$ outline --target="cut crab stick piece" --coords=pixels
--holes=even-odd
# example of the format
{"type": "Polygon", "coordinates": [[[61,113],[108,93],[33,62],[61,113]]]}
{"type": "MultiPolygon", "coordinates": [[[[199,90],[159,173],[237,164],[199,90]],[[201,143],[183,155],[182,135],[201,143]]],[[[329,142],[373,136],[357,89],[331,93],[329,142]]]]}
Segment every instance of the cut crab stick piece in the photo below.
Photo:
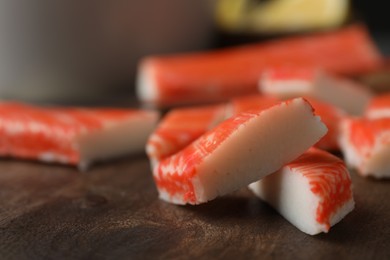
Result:
{"type": "Polygon", "coordinates": [[[376,96],[372,99],[367,108],[365,112],[365,116],[372,119],[381,118],[390,118],[390,94],[381,94],[383,95],[376,96]]]}
{"type": "Polygon", "coordinates": [[[212,106],[203,106],[188,108],[179,108],[171,110],[162,120],[149,138],[146,147],[146,152],[151,162],[152,167],[165,158],[179,151],[219,123],[226,119],[227,105],[216,105],[212,106]]]}
{"type": "Polygon", "coordinates": [[[226,120],[200,137],[181,151],[161,161],[153,170],[154,179],[161,199],[176,204],[198,204],[203,203],[243,187],[275,171],[287,163],[295,159],[316,142],[327,132],[326,126],[313,114],[313,110],[309,103],[301,98],[281,103],[266,110],[261,109],[257,111],[253,110],[236,115],[226,120]]]}
{"type": "Polygon", "coordinates": [[[164,56],[153,56],[144,58],[140,63],[137,84],[137,95],[140,100],[146,103],[157,106],[170,106],[181,104],[226,100],[238,95],[253,94],[257,92],[257,82],[264,69],[281,65],[294,66],[319,67],[333,73],[347,75],[363,73],[374,70],[382,64],[382,57],[372,42],[365,28],[360,25],[353,25],[337,31],[288,38],[262,43],[209,52],[164,56]]]}
{"type": "Polygon", "coordinates": [[[311,148],[297,159],[281,168],[281,169],[257,182],[250,184],[249,187],[255,194],[274,208],[286,219],[300,230],[308,234],[313,235],[323,232],[327,233],[331,227],[337,223],[353,210],[354,204],[352,189],[352,184],[350,175],[343,161],[329,153],[315,148],[311,148]]]}
{"type": "Polygon", "coordinates": [[[103,160],[129,153],[143,152],[147,138],[152,131],[158,119],[158,112],[126,109],[109,109],[97,108],[93,109],[79,108],[40,107],[13,102],[2,102],[0,106],[0,156],[39,160],[44,162],[77,165],[81,169],[85,169],[92,161],[103,160]]]}
{"type": "MultiPolygon", "coordinates": [[[[318,148],[329,150],[338,150],[339,148],[338,142],[339,134],[339,125],[342,119],[345,115],[344,111],[330,104],[318,100],[313,98],[305,98],[313,107],[316,115],[319,115],[324,124],[327,126],[328,130],[327,134],[315,145],[318,148]]],[[[236,114],[250,110],[255,109],[266,109],[280,102],[280,100],[274,97],[270,96],[265,96],[258,94],[254,95],[236,98],[232,100],[231,105],[233,111],[232,114],[236,114]]]]}
{"type": "Polygon", "coordinates": [[[259,82],[259,89],[261,93],[285,99],[302,96],[313,97],[339,107],[343,109],[347,112],[353,115],[362,115],[372,96],[368,88],[355,81],[345,78],[333,76],[320,69],[304,67],[276,67],[268,69],[264,72],[259,82]]]}
{"type": "Polygon", "coordinates": [[[371,119],[363,118],[347,118],[342,121],[340,144],[346,163],[351,167],[357,169],[358,173],[363,176],[372,176],[376,178],[390,178],[390,118],[371,119]]]}

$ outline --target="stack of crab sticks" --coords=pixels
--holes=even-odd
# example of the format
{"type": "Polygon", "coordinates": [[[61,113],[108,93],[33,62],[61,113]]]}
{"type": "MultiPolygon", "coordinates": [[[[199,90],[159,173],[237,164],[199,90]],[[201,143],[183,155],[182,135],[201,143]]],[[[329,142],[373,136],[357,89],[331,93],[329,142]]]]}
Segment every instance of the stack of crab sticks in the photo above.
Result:
{"type": "Polygon", "coordinates": [[[327,231],[353,209],[352,185],[349,173],[343,161],[328,153],[311,147],[321,144],[333,149],[338,135],[337,124],[343,113],[330,105],[311,99],[310,103],[306,99],[300,98],[280,102],[277,98],[254,95],[234,99],[228,103],[214,107],[178,108],[172,110],[162,120],[150,137],[146,147],[159,196],[162,200],[175,204],[201,204],[249,185],[254,193],[274,207],[288,220],[302,231],[312,235],[327,231]],[[195,124],[177,125],[179,121],[187,122],[194,110],[199,111],[198,117],[203,120],[194,120],[195,124]],[[267,190],[267,196],[262,196],[260,180],[268,180],[267,185],[274,188],[267,190]],[[327,120],[323,122],[315,112],[317,106],[327,120]],[[275,198],[285,197],[283,204],[275,205],[275,198]],[[294,171],[287,171],[289,165],[294,165],[294,171]],[[225,120],[221,122],[221,115],[225,115],[225,120]],[[328,136],[328,128],[332,131],[332,135],[328,136]],[[303,195],[306,199],[299,202],[303,195]],[[173,139],[171,133],[177,133],[173,139]],[[297,207],[285,206],[297,204],[297,207]],[[278,177],[283,171],[283,177],[278,177]],[[334,202],[335,197],[341,197],[334,202]]]}
{"type": "Polygon", "coordinates": [[[383,58],[372,42],[364,26],[360,25],[351,25],[338,30],[303,36],[297,36],[263,43],[201,53],[147,57],[140,62],[137,90],[138,98],[146,104],[158,107],[173,107],[179,105],[220,102],[212,105],[202,105],[172,108],[160,122],[147,141],[146,148],[159,197],[164,201],[175,204],[201,204],[247,186],[257,196],[271,206],[298,229],[311,235],[329,231],[331,227],[342,220],[354,207],[351,177],[345,162],[328,151],[343,151],[348,166],[355,168],[363,175],[382,177],[390,170],[390,123],[387,118],[390,114],[390,97],[377,97],[368,88],[352,78],[379,69],[383,64],[383,58]]]}
{"type": "MultiPolygon", "coordinates": [[[[178,146],[179,150],[175,153],[162,159],[153,168],[153,174],[161,199],[177,204],[200,204],[243,187],[277,170],[288,162],[295,159],[319,140],[327,131],[326,127],[314,113],[310,104],[301,97],[274,105],[267,109],[262,108],[249,110],[232,116],[205,133],[182,149],[178,146]]],[[[147,146],[157,148],[152,136],[147,146]]],[[[161,134],[158,127],[155,134],[161,134]]]]}

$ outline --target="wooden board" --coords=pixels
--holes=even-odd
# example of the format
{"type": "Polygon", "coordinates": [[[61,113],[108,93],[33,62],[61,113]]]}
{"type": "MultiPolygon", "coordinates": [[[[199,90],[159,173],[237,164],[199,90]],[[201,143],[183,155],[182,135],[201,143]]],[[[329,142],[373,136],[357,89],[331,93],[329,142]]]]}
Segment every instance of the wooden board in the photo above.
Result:
{"type": "Polygon", "coordinates": [[[138,156],[95,166],[89,171],[81,174],[75,168],[11,160],[0,160],[0,259],[157,259],[196,258],[241,259],[255,258],[274,259],[296,259],[300,258],[321,259],[390,259],[390,181],[379,181],[362,178],[353,174],[356,209],[338,224],[331,229],[330,233],[311,236],[304,234],[291,225],[267,205],[255,197],[246,189],[199,206],[177,206],[168,204],[158,199],[146,156],[138,156]]]}

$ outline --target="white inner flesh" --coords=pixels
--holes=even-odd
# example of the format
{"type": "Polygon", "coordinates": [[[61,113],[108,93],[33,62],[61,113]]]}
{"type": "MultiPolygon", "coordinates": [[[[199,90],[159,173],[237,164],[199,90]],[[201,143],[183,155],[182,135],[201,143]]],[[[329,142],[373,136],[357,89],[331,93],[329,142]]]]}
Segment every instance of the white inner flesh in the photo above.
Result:
{"type": "Polygon", "coordinates": [[[151,103],[156,102],[158,99],[159,94],[158,91],[153,63],[149,62],[144,62],[139,69],[136,85],[136,92],[138,99],[144,102],[151,103]]]}
{"type": "Polygon", "coordinates": [[[311,82],[302,80],[283,80],[281,81],[264,79],[259,81],[259,87],[260,93],[265,93],[263,94],[275,96],[281,99],[286,99],[303,96],[311,96],[313,92],[313,85],[311,82]]]}
{"type": "Polygon", "coordinates": [[[314,97],[330,103],[343,109],[350,114],[355,115],[362,115],[364,112],[372,96],[370,92],[362,86],[350,80],[344,79],[335,79],[322,73],[320,73],[316,81],[314,97]]]}
{"type": "Polygon", "coordinates": [[[307,179],[301,175],[293,172],[286,167],[281,170],[267,177],[260,181],[251,184],[249,187],[255,194],[274,208],[286,219],[301,231],[311,235],[326,231],[326,226],[319,224],[316,220],[316,212],[319,202],[319,198],[310,191],[310,186],[307,179]]]}
{"type": "Polygon", "coordinates": [[[79,168],[84,169],[93,161],[111,159],[109,158],[118,157],[127,154],[138,153],[144,151],[144,149],[147,139],[153,130],[157,122],[158,117],[158,113],[149,113],[151,114],[137,116],[130,118],[126,121],[105,127],[104,129],[94,132],[86,134],[80,136],[77,141],[80,151],[80,161],[79,168]]]}
{"type": "Polygon", "coordinates": [[[327,131],[326,126],[321,122],[319,118],[312,115],[311,107],[301,99],[296,99],[288,105],[285,104],[273,107],[240,127],[211,154],[201,163],[198,169],[198,180],[194,181],[195,192],[198,202],[204,202],[246,186],[277,170],[287,163],[295,159],[320,139],[327,131]]]}
{"type": "MultiPolygon", "coordinates": [[[[297,172],[291,171],[288,167],[284,167],[283,169],[257,182],[251,184],[249,187],[256,195],[265,201],[278,211],[281,215],[300,230],[310,235],[315,235],[319,233],[328,231],[326,225],[317,222],[316,217],[317,208],[320,202],[320,198],[309,189],[311,188],[307,178],[297,172]]],[[[332,226],[337,223],[354,208],[354,203],[353,198],[339,209],[331,217],[330,224],[332,226]]]]}

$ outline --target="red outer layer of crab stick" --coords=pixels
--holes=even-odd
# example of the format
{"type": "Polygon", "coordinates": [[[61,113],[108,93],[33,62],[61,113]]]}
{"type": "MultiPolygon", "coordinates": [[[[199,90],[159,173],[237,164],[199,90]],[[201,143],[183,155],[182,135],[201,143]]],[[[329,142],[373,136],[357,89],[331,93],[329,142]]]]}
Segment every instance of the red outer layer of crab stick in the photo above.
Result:
{"type": "Polygon", "coordinates": [[[249,187],[254,193],[273,207],[286,219],[300,230],[308,234],[313,235],[323,232],[328,232],[330,228],[352,211],[354,207],[354,203],[352,191],[352,184],[350,175],[343,161],[329,153],[315,148],[311,148],[297,159],[281,168],[281,169],[257,182],[251,184],[249,187]]]}
{"type": "Polygon", "coordinates": [[[346,162],[350,167],[355,168],[360,175],[365,176],[371,176],[377,178],[390,178],[390,118],[366,119],[368,118],[345,118],[342,123],[341,130],[340,145],[346,162]]]}
{"type": "Polygon", "coordinates": [[[328,132],[319,142],[315,144],[315,147],[326,150],[334,151],[339,150],[339,147],[340,125],[342,121],[346,114],[343,110],[328,103],[317,100],[317,99],[305,97],[313,107],[316,115],[320,116],[321,119],[328,128],[328,132]]]}
{"type": "Polygon", "coordinates": [[[265,70],[259,82],[259,88],[260,92],[266,95],[274,96],[283,99],[298,97],[303,96],[312,97],[329,103],[339,107],[351,114],[356,115],[362,115],[370,101],[372,94],[366,86],[352,80],[332,75],[320,69],[305,67],[276,67],[265,70]]]}
{"type": "Polygon", "coordinates": [[[176,204],[200,204],[243,187],[275,171],[287,163],[295,159],[311,146],[317,142],[327,131],[326,127],[314,113],[309,103],[301,98],[281,103],[266,110],[253,110],[241,113],[228,119],[203,135],[179,152],[161,161],[153,170],[154,179],[161,199],[176,204]]]}
{"type": "Polygon", "coordinates": [[[276,66],[294,66],[319,67],[336,74],[358,74],[374,70],[380,66],[382,61],[381,56],[372,42],[365,28],[360,25],[353,25],[337,31],[288,38],[262,43],[208,52],[167,56],[154,56],[145,58],[140,62],[137,86],[137,94],[140,100],[146,103],[159,106],[170,106],[180,104],[225,100],[238,95],[252,94],[257,92],[257,82],[264,69],[276,66]]]}
{"type": "Polygon", "coordinates": [[[0,156],[39,160],[45,162],[52,162],[64,164],[77,165],[82,169],[86,168],[92,161],[103,160],[129,153],[142,152],[148,136],[152,131],[159,117],[157,112],[142,110],[98,108],[94,109],[80,108],[39,107],[19,103],[3,102],[0,106],[0,156]]]}
{"type": "Polygon", "coordinates": [[[390,118],[390,94],[381,94],[383,95],[374,96],[376,97],[372,98],[365,112],[365,116],[372,119],[383,118],[390,118]]]}
{"type": "Polygon", "coordinates": [[[226,119],[227,105],[215,105],[213,106],[203,106],[188,108],[179,108],[171,110],[160,122],[149,138],[146,147],[146,152],[151,162],[152,166],[156,164],[163,159],[179,151],[219,123],[226,119]]]}

